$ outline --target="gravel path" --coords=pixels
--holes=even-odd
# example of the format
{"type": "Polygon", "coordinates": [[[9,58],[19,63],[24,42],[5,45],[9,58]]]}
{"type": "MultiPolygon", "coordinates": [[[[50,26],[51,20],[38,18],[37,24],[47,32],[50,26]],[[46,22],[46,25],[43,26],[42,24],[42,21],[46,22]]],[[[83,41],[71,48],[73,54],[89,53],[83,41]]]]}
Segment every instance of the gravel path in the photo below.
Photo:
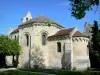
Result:
{"type": "Polygon", "coordinates": [[[10,70],[16,70],[16,68],[0,68],[0,72],[10,70]]]}

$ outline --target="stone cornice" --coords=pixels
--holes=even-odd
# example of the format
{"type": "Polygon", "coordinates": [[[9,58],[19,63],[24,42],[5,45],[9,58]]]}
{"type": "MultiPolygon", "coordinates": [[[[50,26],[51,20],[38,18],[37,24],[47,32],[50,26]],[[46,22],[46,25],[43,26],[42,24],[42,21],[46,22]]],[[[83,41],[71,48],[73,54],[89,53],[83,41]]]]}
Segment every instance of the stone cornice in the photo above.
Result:
{"type": "Polygon", "coordinates": [[[81,41],[82,43],[82,41],[87,42],[89,41],[89,39],[84,37],[74,37],[76,38],[72,38],[73,42],[77,41],[77,42],[81,41]]]}
{"type": "Polygon", "coordinates": [[[70,39],[70,36],[56,36],[54,37],[48,38],[48,41],[52,41],[63,40],[70,39]]]}
{"type": "Polygon", "coordinates": [[[33,23],[24,24],[17,26],[20,28],[25,28],[33,26],[50,26],[48,27],[53,26],[59,28],[60,29],[65,27],[62,26],[54,23],[48,24],[50,23],[37,23],[31,22],[33,23]]]}

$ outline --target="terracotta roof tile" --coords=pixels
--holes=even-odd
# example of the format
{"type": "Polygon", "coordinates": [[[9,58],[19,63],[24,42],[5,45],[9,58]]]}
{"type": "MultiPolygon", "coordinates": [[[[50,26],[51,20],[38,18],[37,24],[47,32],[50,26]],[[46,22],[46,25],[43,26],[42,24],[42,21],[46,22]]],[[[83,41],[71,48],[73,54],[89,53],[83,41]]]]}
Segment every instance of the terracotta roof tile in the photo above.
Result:
{"type": "Polygon", "coordinates": [[[19,32],[19,28],[17,28],[11,32],[11,34],[19,32]]]}
{"type": "Polygon", "coordinates": [[[70,28],[68,29],[62,29],[60,30],[55,34],[51,36],[48,37],[51,37],[58,36],[69,35],[70,33],[74,28],[70,28]]]}
{"type": "Polygon", "coordinates": [[[73,35],[73,37],[88,37],[82,33],[78,31],[76,31],[73,35]]]}

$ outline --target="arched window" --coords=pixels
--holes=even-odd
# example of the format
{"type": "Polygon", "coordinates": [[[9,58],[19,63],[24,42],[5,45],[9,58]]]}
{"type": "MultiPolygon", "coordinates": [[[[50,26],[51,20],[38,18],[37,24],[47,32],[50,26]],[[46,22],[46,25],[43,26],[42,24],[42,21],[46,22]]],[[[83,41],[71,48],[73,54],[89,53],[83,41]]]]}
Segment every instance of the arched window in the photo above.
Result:
{"type": "Polygon", "coordinates": [[[61,43],[59,42],[57,42],[57,51],[60,52],[61,52],[61,43]]]}
{"type": "Polygon", "coordinates": [[[26,21],[28,21],[28,18],[26,18],[26,21]]]}
{"type": "Polygon", "coordinates": [[[29,46],[29,35],[27,34],[25,34],[26,38],[26,46],[29,46]]]}
{"type": "Polygon", "coordinates": [[[48,34],[44,33],[42,35],[42,45],[46,45],[46,39],[47,35],[48,34]]]}
{"type": "Polygon", "coordinates": [[[15,41],[16,39],[16,34],[15,36],[15,41]]]}

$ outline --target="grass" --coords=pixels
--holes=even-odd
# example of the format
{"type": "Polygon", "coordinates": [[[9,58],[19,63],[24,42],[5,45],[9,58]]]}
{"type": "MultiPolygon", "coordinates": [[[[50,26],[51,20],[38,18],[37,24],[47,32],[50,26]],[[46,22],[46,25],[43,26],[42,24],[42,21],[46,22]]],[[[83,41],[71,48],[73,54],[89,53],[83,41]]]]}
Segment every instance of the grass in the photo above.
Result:
{"type": "Polygon", "coordinates": [[[48,75],[52,74],[59,75],[100,75],[100,71],[75,71],[65,70],[51,69],[19,69],[17,70],[12,70],[1,72],[0,71],[0,75],[48,75]]]}
{"type": "Polygon", "coordinates": [[[63,75],[100,75],[100,71],[98,70],[99,71],[93,70],[95,71],[91,70],[83,71],[78,71],[72,70],[74,71],[69,70],[65,70],[55,69],[24,69],[20,68],[19,70],[24,71],[37,72],[41,72],[50,74],[63,75]]]}
{"type": "Polygon", "coordinates": [[[8,70],[10,71],[6,71],[0,72],[0,75],[46,75],[48,74],[40,73],[36,73],[25,71],[12,70],[8,70]]]}

